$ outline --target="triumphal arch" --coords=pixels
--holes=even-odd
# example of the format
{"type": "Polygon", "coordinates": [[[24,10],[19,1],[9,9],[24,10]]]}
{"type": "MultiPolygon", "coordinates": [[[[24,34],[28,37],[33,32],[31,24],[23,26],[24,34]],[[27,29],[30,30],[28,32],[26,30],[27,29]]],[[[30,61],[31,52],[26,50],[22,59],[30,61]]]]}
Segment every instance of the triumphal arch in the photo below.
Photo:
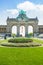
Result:
{"type": "Polygon", "coordinates": [[[19,14],[17,18],[9,18],[8,16],[7,21],[7,33],[11,33],[12,26],[15,26],[13,25],[17,26],[17,36],[21,35],[19,34],[20,32],[20,26],[22,26],[22,24],[25,28],[25,36],[29,35],[28,34],[28,27],[30,24],[33,28],[33,33],[38,33],[38,21],[37,17],[35,18],[29,18],[27,17],[25,12],[22,10],[19,12],[19,14]]]}
{"type": "Polygon", "coordinates": [[[10,18],[8,17],[6,21],[7,23],[7,25],[0,25],[0,33],[11,34],[12,25],[13,27],[14,25],[17,26],[17,36],[21,35],[19,34],[20,32],[20,26],[22,26],[22,24],[25,28],[25,36],[28,36],[28,27],[30,24],[33,28],[33,34],[36,34],[37,36],[37,33],[43,33],[43,25],[38,25],[38,18],[37,17],[35,18],[28,18],[26,14],[22,9],[19,13],[19,15],[15,18],[10,18]]]}

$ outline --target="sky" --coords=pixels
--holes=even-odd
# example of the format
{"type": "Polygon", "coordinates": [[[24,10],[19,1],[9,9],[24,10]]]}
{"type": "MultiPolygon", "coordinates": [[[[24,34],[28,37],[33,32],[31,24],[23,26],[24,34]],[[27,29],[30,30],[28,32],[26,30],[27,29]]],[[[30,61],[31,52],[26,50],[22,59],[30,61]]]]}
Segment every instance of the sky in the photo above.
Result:
{"type": "Polygon", "coordinates": [[[35,18],[37,15],[39,22],[38,24],[41,25],[43,25],[43,0],[0,0],[0,25],[6,25],[6,23],[7,25],[6,20],[8,16],[11,18],[16,18],[18,15],[20,10],[22,10],[26,11],[26,15],[30,18],[35,18]]]}

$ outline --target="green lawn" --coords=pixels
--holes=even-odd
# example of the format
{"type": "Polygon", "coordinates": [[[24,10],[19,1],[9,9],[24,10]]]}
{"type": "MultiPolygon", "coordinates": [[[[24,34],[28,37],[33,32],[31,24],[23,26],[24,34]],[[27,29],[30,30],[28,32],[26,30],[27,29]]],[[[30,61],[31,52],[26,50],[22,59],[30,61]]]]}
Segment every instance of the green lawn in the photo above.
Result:
{"type": "Polygon", "coordinates": [[[27,48],[23,47],[25,48],[21,47],[23,48],[18,47],[12,48],[0,47],[0,65],[43,65],[43,47],[31,48],[27,48]]]}
{"type": "Polygon", "coordinates": [[[0,40],[0,43],[8,43],[8,42],[7,38],[6,40],[0,40]]]}
{"type": "Polygon", "coordinates": [[[43,40],[37,39],[33,39],[33,42],[39,43],[43,44],[43,40]]]}

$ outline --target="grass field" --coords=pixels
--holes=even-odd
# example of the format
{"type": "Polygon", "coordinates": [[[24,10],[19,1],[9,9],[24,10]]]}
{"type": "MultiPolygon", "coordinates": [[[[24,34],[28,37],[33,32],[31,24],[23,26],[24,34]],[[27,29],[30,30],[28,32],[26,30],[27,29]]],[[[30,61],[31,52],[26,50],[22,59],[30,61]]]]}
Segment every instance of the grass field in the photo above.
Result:
{"type": "Polygon", "coordinates": [[[43,47],[31,48],[27,48],[23,47],[25,48],[21,47],[23,48],[18,47],[12,48],[0,47],[0,65],[43,65],[43,47]]]}
{"type": "Polygon", "coordinates": [[[43,40],[37,39],[33,39],[33,42],[39,43],[43,44],[43,40]]]}
{"type": "Polygon", "coordinates": [[[0,40],[0,43],[8,43],[8,42],[7,38],[6,40],[0,40]]]}
{"type": "MultiPolygon", "coordinates": [[[[43,65],[43,47],[35,47],[31,48],[30,46],[30,48],[26,47],[22,48],[24,47],[19,48],[21,47],[7,48],[9,47],[0,47],[0,65],[43,65]]],[[[43,41],[42,40],[34,39],[33,38],[33,42],[40,43],[38,44],[42,43],[43,45],[43,41]]],[[[7,38],[6,40],[0,40],[0,43],[8,43],[8,42],[7,38]]]]}

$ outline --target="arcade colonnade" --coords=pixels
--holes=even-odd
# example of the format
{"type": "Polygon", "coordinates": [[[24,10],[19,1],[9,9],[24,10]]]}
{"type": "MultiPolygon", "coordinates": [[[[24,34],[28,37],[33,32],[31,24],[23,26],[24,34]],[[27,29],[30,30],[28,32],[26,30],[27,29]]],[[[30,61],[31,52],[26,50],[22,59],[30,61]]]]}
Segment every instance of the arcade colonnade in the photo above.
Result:
{"type": "Polygon", "coordinates": [[[25,28],[25,36],[28,36],[28,27],[30,24],[33,28],[33,34],[39,33],[38,32],[38,21],[37,20],[29,21],[25,22],[27,21],[17,21],[10,19],[8,19],[7,22],[7,33],[11,33],[12,31],[12,26],[17,26],[17,36],[21,35],[20,34],[20,26],[24,26],[25,28]]]}

